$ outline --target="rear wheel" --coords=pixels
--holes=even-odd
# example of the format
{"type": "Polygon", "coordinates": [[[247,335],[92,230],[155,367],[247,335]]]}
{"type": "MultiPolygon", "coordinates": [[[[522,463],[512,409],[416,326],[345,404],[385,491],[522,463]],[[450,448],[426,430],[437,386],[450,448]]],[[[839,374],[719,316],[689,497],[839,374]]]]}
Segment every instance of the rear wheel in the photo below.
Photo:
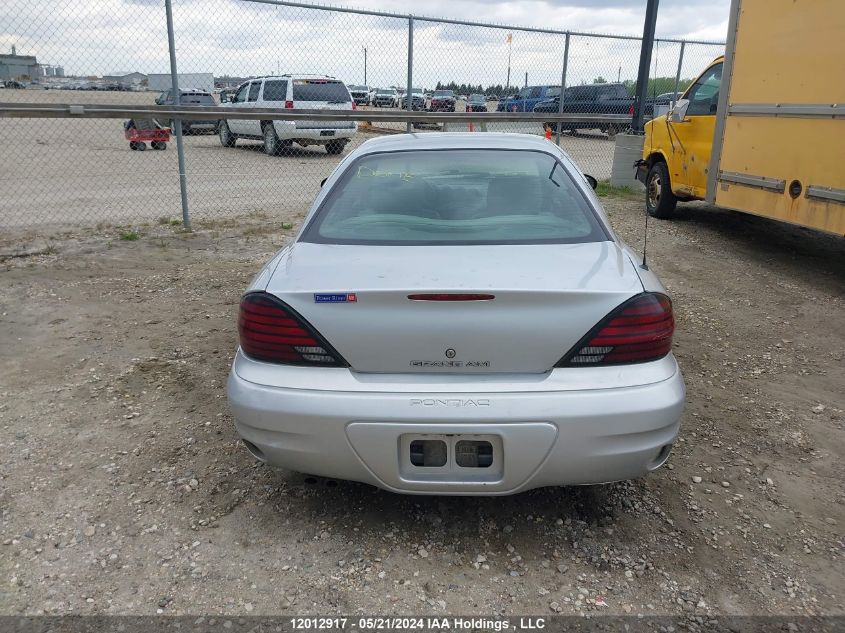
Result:
{"type": "Polygon", "coordinates": [[[647,212],[653,217],[664,219],[670,218],[674,215],[677,203],[677,199],[671,189],[669,173],[666,163],[660,161],[653,164],[649,170],[646,179],[646,204],[647,212]]]}
{"type": "Polygon", "coordinates": [[[237,137],[233,134],[232,134],[226,121],[222,119],[218,126],[218,134],[221,144],[225,147],[234,147],[236,143],[237,137]]]}
{"type": "Polygon", "coordinates": [[[278,155],[281,150],[281,145],[272,122],[264,125],[263,132],[263,138],[264,140],[263,144],[264,152],[268,155],[278,155]]]}
{"type": "Polygon", "coordinates": [[[336,155],[342,153],[345,146],[345,142],[341,141],[332,141],[327,143],[325,147],[328,154],[336,155]]]}
{"type": "Polygon", "coordinates": [[[618,133],[618,127],[615,125],[610,125],[606,130],[607,135],[609,140],[613,140],[618,133]]]}

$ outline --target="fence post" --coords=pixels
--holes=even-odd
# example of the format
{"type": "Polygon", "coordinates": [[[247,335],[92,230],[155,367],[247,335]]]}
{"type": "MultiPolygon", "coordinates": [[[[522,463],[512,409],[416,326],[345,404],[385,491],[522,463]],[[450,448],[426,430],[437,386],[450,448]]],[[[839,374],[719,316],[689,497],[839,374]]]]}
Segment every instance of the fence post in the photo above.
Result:
{"type": "MultiPolygon", "coordinates": [[[[408,113],[412,112],[413,99],[412,98],[413,70],[413,46],[414,20],[413,15],[408,15],[408,34],[407,75],[407,86],[406,101],[408,113]]],[[[406,132],[411,134],[412,128],[412,124],[409,120],[406,125],[406,132]]]]}
{"type": "MultiPolygon", "coordinates": [[[[186,230],[191,230],[188,205],[187,189],[182,128],[182,120],[177,117],[174,121],[174,133],[176,137],[178,165],[183,225],[186,230]]],[[[173,102],[177,109],[181,102],[181,95],[179,87],[174,39],[174,35],[171,0],[165,0],[166,15],[171,77],[171,89],[173,96],[173,102]]]]}
{"type": "MultiPolygon", "coordinates": [[[[568,62],[570,42],[570,34],[568,31],[565,36],[565,43],[561,81],[561,90],[559,100],[559,108],[558,113],[562,115],[564,107],[564,95],[566,87],[566,83],[568,62]]],[[[563,125],[563,121],[557,121],[557,127],[556,142],[558,146],[560,145],[561,135],[563,125]]]]}
{"type": "Polygon", "coordinates": [[[681,75],[685,49],[685,41],[681,42],[676,78],[671,106],[673,108],[676,101],[676,96],[678,92],[679,88],[680,75],[681,75]]]}

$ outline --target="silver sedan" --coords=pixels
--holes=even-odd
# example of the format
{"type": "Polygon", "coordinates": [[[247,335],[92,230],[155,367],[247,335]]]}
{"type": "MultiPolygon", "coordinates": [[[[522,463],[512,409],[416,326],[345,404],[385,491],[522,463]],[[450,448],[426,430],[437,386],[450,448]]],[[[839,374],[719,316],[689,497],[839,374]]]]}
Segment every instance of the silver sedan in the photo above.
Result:
{"type": "Polygon", "coordinates": [[[525,135],[432,133],[372,139],[347,156],[324,183],[297,237],[268,261],[242,297],[239,319],[240,345],[228,381],[228,396],[243,443],[258,460],[305,473],[364,482],[396,492],[419,494],[502,495],[544,486],[600,483],[642,476],[664,464],[677,435],[684,399],[684,383],[671,349],[674,324],[671,300],[657,278],[613,231],[587,180],[567,155],[549,141],[525,135]]]}

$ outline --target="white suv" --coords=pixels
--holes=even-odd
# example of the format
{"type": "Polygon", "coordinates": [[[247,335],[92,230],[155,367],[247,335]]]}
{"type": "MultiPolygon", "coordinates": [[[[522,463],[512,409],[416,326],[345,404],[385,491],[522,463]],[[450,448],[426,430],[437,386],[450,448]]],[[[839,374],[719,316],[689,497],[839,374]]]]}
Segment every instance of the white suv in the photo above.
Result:
{"type": "MultiPolygon", "coordinates": [[[[246,110],[258,108],[312,109],[330,109],[349,110],[356,109],[345,83],[331,77],[314,75],[283,75],[252,79],[239,86],[231,101],[221,105],[237,110],[246,110]]],[[[231,118],[227,120],[221,120],[218,127],[221,144],[226,147],[234,146],[238,138],[263,140],[265,154],[278,155],[295,142],[304,147],[310,145],[324,145],[328,154],[340,154],[356,132],[358,127],[355,121],[260,120],[231,118]]]]}

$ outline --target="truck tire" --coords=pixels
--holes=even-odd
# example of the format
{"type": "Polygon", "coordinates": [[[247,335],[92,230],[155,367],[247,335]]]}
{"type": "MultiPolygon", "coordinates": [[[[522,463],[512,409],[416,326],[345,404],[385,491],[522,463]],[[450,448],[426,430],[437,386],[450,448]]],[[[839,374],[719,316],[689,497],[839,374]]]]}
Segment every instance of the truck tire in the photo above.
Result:
{"type": "Polygon", "coordinates": [[[331,155],[337,155],[342,153],[346,143],[340,140],[328,142],[325,146],[327,153],[331,155]]]}
{"type": "Polygon", "coordinates": [[[226,121],[225,120],[221,120],[218,126],[218,134],[221,144],[225,147],[234,147],[238,138],[233,134],[232,134],[226,121]]]}
{"type": "Polygon", "coordinates": [[[281,144],[274,127],[272,123],[265,123],[263,127],[263,149],[266,155],[277,156],[281,151],[281,144]]]}
{"type": "Polygon", "coordinates": [[[671,189],[668,167],[665,162],[659,161],[650,166],[646,179],[646,206],[648,214],[658,219],[668,219],[674,216],[677,203],[677,199],[671,189]]]}

